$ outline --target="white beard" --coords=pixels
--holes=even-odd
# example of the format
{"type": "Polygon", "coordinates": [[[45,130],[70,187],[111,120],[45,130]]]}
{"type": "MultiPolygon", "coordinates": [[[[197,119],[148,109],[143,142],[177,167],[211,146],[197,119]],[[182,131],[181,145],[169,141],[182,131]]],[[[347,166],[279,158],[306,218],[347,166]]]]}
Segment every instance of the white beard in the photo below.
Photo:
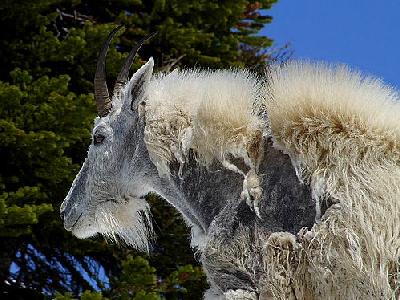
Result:
{"type": "Polygon", "coordinates": [[[125,203],[106,202],[96,210],[95,219],[99,232],[106,238],[114,242],[118,242],[122,241],[126,244],[134,247],[139,250],[147,252],[149,251],[149,241],[153,236],[153,228],[152,228],[150,208],[147,202],[143,199],[139,199],[131,199],[125,203]]]}

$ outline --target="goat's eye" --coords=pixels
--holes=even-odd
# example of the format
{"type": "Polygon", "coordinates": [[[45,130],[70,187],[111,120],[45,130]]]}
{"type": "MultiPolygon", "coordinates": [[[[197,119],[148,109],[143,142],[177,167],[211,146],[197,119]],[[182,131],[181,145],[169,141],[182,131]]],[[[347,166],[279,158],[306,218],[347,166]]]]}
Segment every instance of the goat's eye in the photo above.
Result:
{"type": "Polygon", "coordinates": [[[93,144],[96,145],[100,144],[104,141],[105,137],[105,136],[100,134],[96,134],[95,136],[94,134],[93,140],[93,144]]]}

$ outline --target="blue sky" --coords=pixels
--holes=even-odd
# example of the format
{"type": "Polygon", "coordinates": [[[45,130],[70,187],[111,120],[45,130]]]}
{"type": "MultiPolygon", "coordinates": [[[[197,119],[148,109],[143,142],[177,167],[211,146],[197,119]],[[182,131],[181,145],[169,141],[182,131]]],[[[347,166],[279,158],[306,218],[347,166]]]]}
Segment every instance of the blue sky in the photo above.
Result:
{"type": "Polygon", "coordinates": [[[387,83],[400,90],[400,0],[280,0],[266,13],[273,16],[273,21],[263,29],[262,34],[274,39],[276,47],[289,42],[294,52],[292,58],[301,59],[321,60],[336,63],[345,63],[368,74],[372,74],[383,79],[387,83]]]}

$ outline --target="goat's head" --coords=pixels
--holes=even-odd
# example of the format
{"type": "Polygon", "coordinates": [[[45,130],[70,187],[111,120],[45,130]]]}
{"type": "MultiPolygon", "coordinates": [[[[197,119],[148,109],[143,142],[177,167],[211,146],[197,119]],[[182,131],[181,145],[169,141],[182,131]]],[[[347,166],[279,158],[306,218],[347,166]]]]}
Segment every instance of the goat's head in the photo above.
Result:
{"type": "Polygon", "coordinates": [[[146,250],[148,237],[151,228],[148,218],[148,206],[144,198],[147,192],[146,184],[143,180],[146,170],[142,156],[147,154],[142,142],[144,126],[143,114],[146,96],[146,87],[152,75],[153,63],[152,58],[136,72],[128,83],[129,69],[137,52],[144,41],[151,37],[141,40],[129,54],[118,76],[111,99],[108,92],[105,73],[105,59],[110,42],[121,26],[114,29],[109,35],[98,57],[97,68],[94,81],[95,97],[99,117],[95,119],[92,135],[93,140],[89,148],[88,155],[60,209],[61,215],[64,219],[64,227],[80,238],[85,238],[100,233],[108,237],[114,238],[118,237],[140,249],[146,250]]]}

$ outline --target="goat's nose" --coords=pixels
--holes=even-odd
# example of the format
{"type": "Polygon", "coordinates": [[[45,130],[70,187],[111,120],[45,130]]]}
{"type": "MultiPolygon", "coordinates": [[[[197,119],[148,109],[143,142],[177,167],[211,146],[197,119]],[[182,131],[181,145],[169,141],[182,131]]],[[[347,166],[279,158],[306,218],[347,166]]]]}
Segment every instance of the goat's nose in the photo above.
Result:
{"type": "Polygon", "coordinates": [[[68,202],[66,198],[62,203],[60,207],[60,217],[63,221],[65,217],[65,211],[67,206],[67,202],[68,202]]]}
{"type": "Polygon", "coordinates": [[[62,204],[60,208],[60,216],[63,221],[64,225],[64,228],[69,231],[71,231],[75,224],[76,224],[83,214],[84,208],[80,205],[71,199],[67,197],[62,204]]]}

